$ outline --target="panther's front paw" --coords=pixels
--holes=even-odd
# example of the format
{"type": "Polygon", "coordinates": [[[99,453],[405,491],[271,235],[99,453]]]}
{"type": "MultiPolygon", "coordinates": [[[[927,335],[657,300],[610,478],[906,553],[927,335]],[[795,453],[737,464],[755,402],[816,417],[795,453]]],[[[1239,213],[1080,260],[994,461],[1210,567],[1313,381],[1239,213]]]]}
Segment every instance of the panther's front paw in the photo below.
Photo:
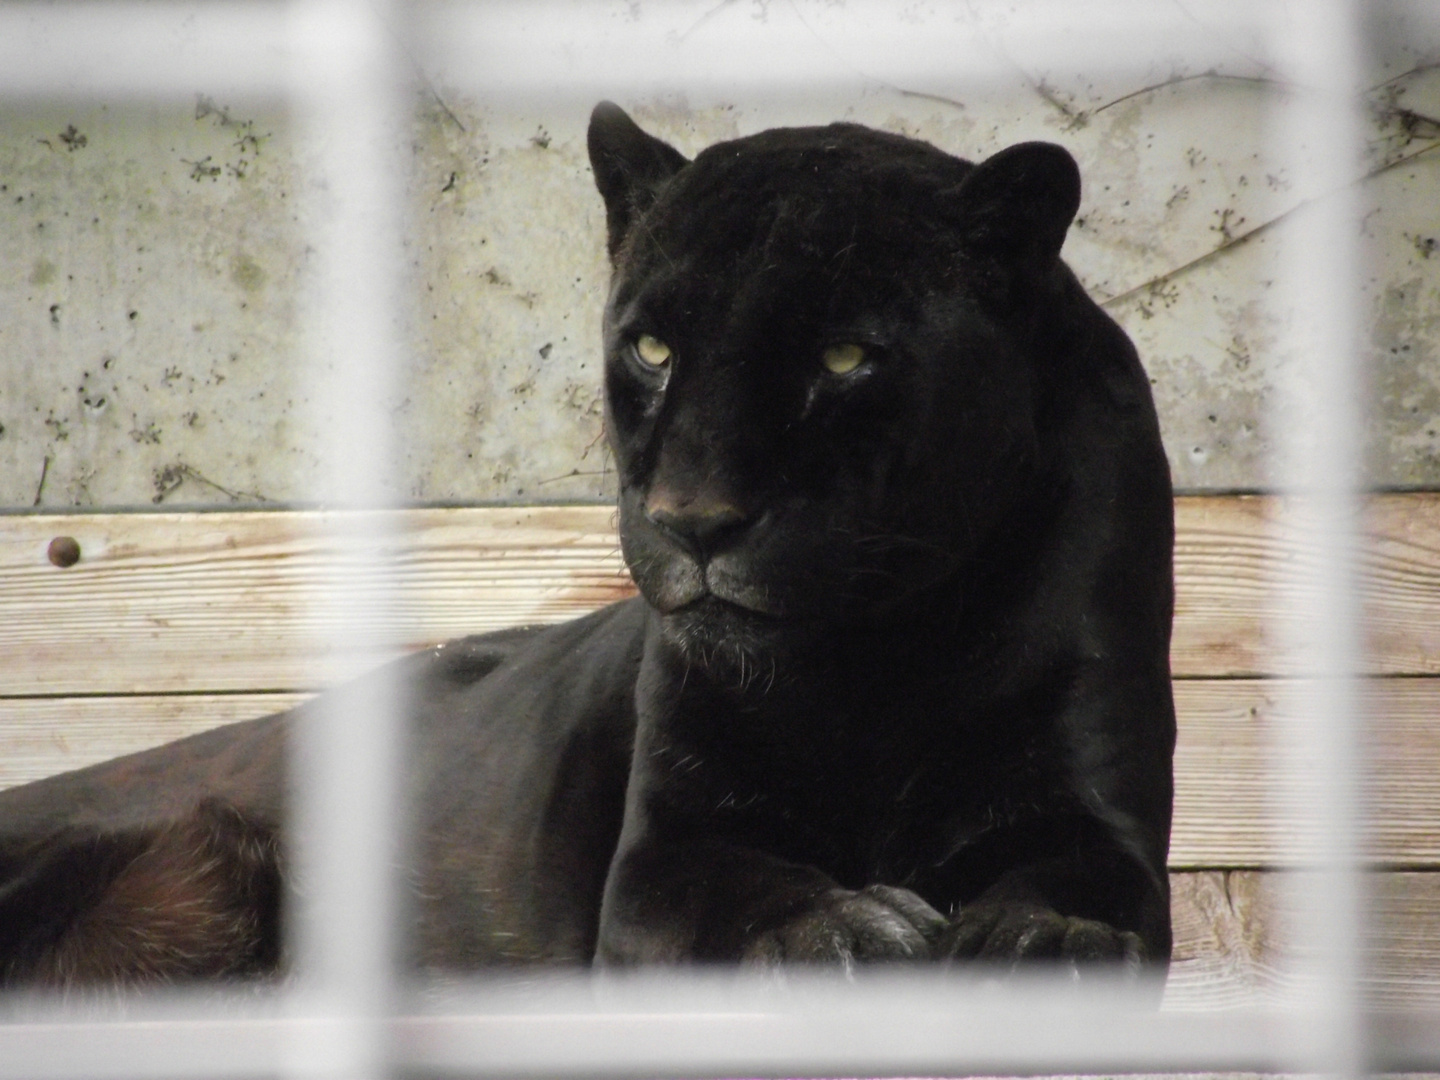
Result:
{"type": "Polygon", "coordinates": [[[948,927],[943,916],[910,890],[874,884],[857,892],[836,888],[816,898],[810,907],[773,929],[759,934],[747,945],[743,957],[745,963],[768,966],[784,962],[838,963],[848,967],[855,962],[921,960],[932,957],[931,943],[948,927]]]}
{"type": "Polygon", "coordinates": [[[1012,901],[1008,902],[983,902],[965,908],[952,920],[935,945],[935,956],[942,959],[971,959],[1014,966],[1019,961],[1057,961],[1070,964],[1077,973],[1080,965],[1099,963],[1119,964],[1124,971],[1137,972],[1144,957],[1142,942],[1136,933],[1120,930],[1100,921],[1063,915],[1041,904],[1012,901]]]}

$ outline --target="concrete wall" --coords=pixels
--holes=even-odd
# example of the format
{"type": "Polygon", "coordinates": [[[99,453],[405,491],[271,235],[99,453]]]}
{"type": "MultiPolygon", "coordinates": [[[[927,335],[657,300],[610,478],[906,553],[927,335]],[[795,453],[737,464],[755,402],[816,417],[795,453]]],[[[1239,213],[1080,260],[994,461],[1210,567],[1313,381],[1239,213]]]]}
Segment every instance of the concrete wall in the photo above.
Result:
{"type": "MultiPolygon", "coordinates": [[[[0,506],[83,507],[304,502],[312,462],[297,334],[307,255],[297,197],[309,167],[283,113],[211,98],[198,86],[194,100],[163,106],[20,107],[0,112],[0,506]]],[[[1233,66],[1209,75],[1157,65],[1151,80],[1054,82],[1017,64],[1010,82],[965,99],[856,71],[842,92],[780,98],[735,89],[619,99],[646,126],[690,154],[713,141],[783,124],[852,120],[924,138],[965,157],[981,157],[1015,141],[1040,137],[1065,144],[1080,160],[1087,191],[1065,254],[1090,289],[1135,338],[1153,380],[1177,485],[1190,491],[1263,488],[1271,453],[1264,416],[1283,357],[1276,349],[1283,316],[1267,300],[1278,239],[1304,224],[1306,197],[1267,156],[1266,108],[1287,91],[1238,50],[1233,66]]],[[[404,448],[400,497],[427,502],[592,500],[608,497],[600,419],[598,325],[605,284],[601,211],[583,151],[589,99],[503,106],[451,89],[443,71],[428,69],[405,153],[412,160],[410,247],[415,296],[405,396],[394,405],[404,448]]],[[[1376,404],[1372,442],[1372,481],[1383,486],[1440,486],[1440,149],[1440,87],[1440,46],[1397,15],[1368,73],[1369,155],[1357,171],[1374,265],[1363,291],[1376,404]]],[[[625,17],[687,23],[699,42],[723,20],[745,20],[761,36],[782,19],[802,17],[819,38],[844,7],[815,2],[771,6],[757,1],[716,6],[710,22],[694,23],[695,5],[612,4],[625,17]]]]}

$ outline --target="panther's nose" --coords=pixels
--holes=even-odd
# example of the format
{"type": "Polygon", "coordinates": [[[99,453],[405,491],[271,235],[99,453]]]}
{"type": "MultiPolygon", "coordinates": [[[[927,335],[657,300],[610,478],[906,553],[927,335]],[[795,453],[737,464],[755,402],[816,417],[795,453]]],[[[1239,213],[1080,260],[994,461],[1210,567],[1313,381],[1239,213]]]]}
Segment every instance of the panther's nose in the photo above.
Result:
{"type": "Polygon", "coordinates": [[[647,518],[699,553],[708,553],[722,544],[726,536],[737,531],[749,521],[750,515],[733,501],[717,493],[702,491],[692,495],[680,495],[664,487],[657,487],[648,494],[645,504],[647,518]]]}

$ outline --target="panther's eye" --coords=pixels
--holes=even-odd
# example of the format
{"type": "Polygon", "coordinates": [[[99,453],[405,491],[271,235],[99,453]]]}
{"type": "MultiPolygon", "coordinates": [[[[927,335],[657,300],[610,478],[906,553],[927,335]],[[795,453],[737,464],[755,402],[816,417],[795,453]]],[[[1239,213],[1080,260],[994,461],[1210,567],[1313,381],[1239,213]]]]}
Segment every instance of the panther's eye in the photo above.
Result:
{"type": "Polygon", "coordinates": [[[865,351],[860,345],[849,343],[827,346],[822,353],[822,362],[827,371],[835,375],[847,375],[859,368],[865,359],[865,351]]]}
{"type": "Polygon", "coordinates": [[[634,346],[636,355],[647,365],[658,368],[667,364],[671,356],[671,349],[667,344],[648,334],[641,334],[637,339],[634,346]]]}

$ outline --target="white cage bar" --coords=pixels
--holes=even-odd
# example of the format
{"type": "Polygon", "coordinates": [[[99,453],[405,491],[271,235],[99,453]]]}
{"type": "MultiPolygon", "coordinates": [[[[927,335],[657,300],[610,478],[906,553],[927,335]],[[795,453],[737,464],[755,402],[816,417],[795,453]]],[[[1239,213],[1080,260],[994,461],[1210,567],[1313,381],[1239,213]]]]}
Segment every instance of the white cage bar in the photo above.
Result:
{"type": "Polygon", "coordinates": [[[1282,255],[1287,305],[1292,313],[1288,347],[1308,362],[1282,382],[1280,489],[1289,495],[1284,513],[1296,516],[1320,547],[1312,578],[1283,599],[1276,636],[1323,692],[1311,696],[1307,722],[1283,724],[1278,769],[1284,796],[1279,820],[1303,875],[1290,875],[1288,946],[1301,993],[1294,1005],[1307,1052],[1292,1067],[1354,1077],[1366,1072],[1369,1047],[1362,1000],[1363,938],[1366,916],[1360,869],[1364,746],[1358,679],[1363,651],[1357,574],[1361,428],[1358,287],[1364,263],[1353,180],[1360,170],[1363,140],[1354,88],[1360,84],[1361,10],[1352,0],[1315,0],[1288,35],[1277,35],[1276,52],[1287,80],[1302,89],[1271,122],[1298,185],[1316,199],[1309,225],[1288,238],[1282,255]]]}
{"type": "MultiPolygon", "coordinates": [[[[347,510],[385,508],[396,451],[389,413],[400,370],[404,184],[396,148],[403,129],[400,64],[391,10],[380,0],[295,0],[289,11],[290,79],[301,143],[317,156],[305,190],[315,254],[305,362],[310,420],[325,436],[313,494],[323,506],[347,510]]],[[[296,973],[291,1009],[311,1024],[286,1030],[284,1071],[297,1077],[383,1077],[392,1054],[383,1020],[397,1005],[393,987],[400,915],[397,867],[402,863],[398,767],[401,751],[400,686],[392,667],[381,667],[366,683],[365,693],[330,695],[298,726],[292,769],[297,841],[292,844],[299,898],[288,931],[296,973]]],[[[395,588],[387,554],[394,547],[385,525],[393,516],[339,513],[327,516],[330,559],[319,601],[343,631],[337,647],[379,657],[401,643],[376,639],[372,627],[386,626],[395,588]]]]}
{"type": "MultiPolygon", "coordinates": [[[[306,745],[309,798],[298,815],[312,846],[332,854],[307,860],[317,915],[302,924],[296,987],[272,998],[150,1000],[78,1014],[52,1002],[13,1000],[0,1031],[0,1077],[251,1077],[289,1075],[865,1075],[1291,1068],[1354,1075],[1368,1068],[1440,1067],[1440,1016],[1366,1013],[1359,989],[1363,911],[1358,862],[1358,617],[1354,573],[1358,431],[1354,223],[1343,197],[1330,199],[1293,264],[1317,394],[1312,404],[1332,438],[1316,447],[1294,423],[1285,484],[1308,498],[1322,548],[1307,616],[1332,632],[1294,639],[1307,669],[1328,674],[1322,738],[1292,759],[1295,778],[1319,778],[1340,797],[1296,803],[1298,836],[1324,835],[1330,846],[1305,848],[1330,900],[1307,917],[1315,949],[1297,1008],[1259,1012],[1151,1014],[1117,990],[1078,997],[1073,988],[1040,983],[1003,990],[928,976],[763,987],[666,976],[604,987],[562,978],[517,995],[481,982],[437,1005],[400,1000],[393,983],[395,797],[389,766],[399,739],[385,694],[376,695],[365,716],[317,726],[306,745]]],[[[318,146],[336,214],[318,225],[326,257],[312,355],[334,470],[317,480],[316,498],[335,505],[382,506],[391,447],[384,400],[399,348],[398,240],[404,225],[392,142],[403,111],[401,25],[451,80],[490,97],[609,96],[665,85],[815,87],[829,76],[800,43],[775,41],[764,56],[744,36],[708,45],[704,57],[680,54],[666,38],[636,43],[584,2],[441,3],[405,8],[338,0],[106,3],[88,2],[0,6],[0,98],[16,99],[187,97],[196,86],[292,99],[318,146]]],[[[1162,52],[1201,70],[1223,58],[1214,39],[1173,40],[1146,2],[1046,2],[1009,12],[1003,42],[970,34],[903,36],[879,19],[883,3],[851,3],[851,31],[831,46],[869,67],[974,90],[995,76],[1002,52],[1022,53],[1050,72],[1137,71],[1162,52]]],[[[1359,138],[1345,106],[1362,30],[1355,0],[1317,0],[1301,5],[1209,3],[1207,17],[1263,44],[1298,91],[1285,116],[1298,125],[1288,161],[1315,195],[1342,191],[1352,178],[1359,138]]],[[[389,602],[383,536],[345,536],[348,573],[368,587],[334,591],[363,649],[367,616],[389,602]]]]}

